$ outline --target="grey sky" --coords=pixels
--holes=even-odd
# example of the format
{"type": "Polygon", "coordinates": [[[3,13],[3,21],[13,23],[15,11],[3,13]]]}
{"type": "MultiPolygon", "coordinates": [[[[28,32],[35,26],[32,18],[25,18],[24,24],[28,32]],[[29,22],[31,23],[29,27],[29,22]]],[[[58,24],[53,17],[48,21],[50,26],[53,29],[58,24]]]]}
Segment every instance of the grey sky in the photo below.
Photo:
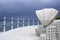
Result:
{"type": "Polygon", "coordinates": [[[50,8],[50,7],[58,9],[60,8],[60,0],[0,0],[0,17],[7,16],[7,17],[12,16],[35,16],[35,12],[36,10],[48,7],[50,8]]]}

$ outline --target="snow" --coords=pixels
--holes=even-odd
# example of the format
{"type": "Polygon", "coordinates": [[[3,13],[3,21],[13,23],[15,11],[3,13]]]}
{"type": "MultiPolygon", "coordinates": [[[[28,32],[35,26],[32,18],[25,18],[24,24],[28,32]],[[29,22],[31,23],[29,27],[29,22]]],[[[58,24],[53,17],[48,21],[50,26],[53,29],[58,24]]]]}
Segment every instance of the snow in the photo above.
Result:
{"type": "MultiPolygon", "coordinates": [[[[0,40],[40,40],[40,37],[38,36],[36,36],[35,29],[39,28],[38,27],[38,25],[34,25],[36,26],[27,26],[14,29],[6,32],[0,33],[0,40]]],[[[50,25],[54,24],[58,24],[59,25],[60,24],[60,20],[54,20],[52,24],[50,25]]],[[[58,27],[59,29],[58,28],[59,36],[60,38],[60,30],[59,32],[60,27],[58,27]]],[[[43,36],[44,36],[44,35],[43,34],[43,36]]]]}
{"type": "Polygon", "coordinates": [[[42,37],[46,37],[46,34],[41,34],[40,36],[42,37]]]}
{"type": "Polygon", "coordinates": [[[30,26],[28,27],[27,25],[26,27],[22,27],[11,30],[0,34],[0,40],[40,40],[40,37],[36,36],[35,32],[35,28],[39,27],[37,26],[30,26]]]}
{"type": "Polygon", "coordinates": [[[58,10],[57,10],[53,8],[45,8],[41,10],[36,10],[36,14],[38,18],[43,26],[48,26],[46,25],[52,24],[50,23],[54,20],[58,13],[58,10]]]}

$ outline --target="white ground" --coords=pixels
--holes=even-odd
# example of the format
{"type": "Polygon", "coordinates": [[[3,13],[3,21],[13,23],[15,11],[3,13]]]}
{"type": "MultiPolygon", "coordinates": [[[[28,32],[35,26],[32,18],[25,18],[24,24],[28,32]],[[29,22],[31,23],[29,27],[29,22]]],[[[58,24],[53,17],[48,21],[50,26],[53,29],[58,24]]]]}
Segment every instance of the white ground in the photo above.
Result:
{"type": "Polygon", "coordinates": [[[37,40],[41,39],[37,36],[36,36],[35,32],[35,28],[39,27],[37,26],[32,26],[26,27],[28,26],[24,27],[18,28],[5,32],[0,34],[0,40],[37,40]]]}
{"type": "MultiPolygon", "coordinates": [[[[26,27],[20,27],[20,28],[18,28],[6,32],[8,32],[0,33],[0,40],[40,40],[40,37],[36,36],[36,34],[35,34],[35,28],[38,28],[38,26],[29,26],[30,27],[26,26],[26,27]]],[[[60,20],[55,20],[55,21],[54,20],[52,24],[60,24],[60,20]]],[[[59,37],[60,37],[60,33],[59,33],[59,37]]],[[[59,31],[60,32],[60,31],[59,31]]],[[[59,40],[60,40],[60,39],[59,40]]]]}

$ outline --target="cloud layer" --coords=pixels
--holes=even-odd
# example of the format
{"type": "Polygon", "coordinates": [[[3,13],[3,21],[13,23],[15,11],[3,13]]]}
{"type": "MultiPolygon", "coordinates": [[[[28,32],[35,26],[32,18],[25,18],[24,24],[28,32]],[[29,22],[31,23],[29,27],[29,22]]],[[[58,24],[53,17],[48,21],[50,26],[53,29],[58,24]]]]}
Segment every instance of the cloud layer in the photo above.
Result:
{"type": "Polygon", "coordinates": [[[60,0],[0,0],[0,16],[26,16],[24,15],[28,16],[31,15],[29,16],[34,16],[35,14],[35,10],[44,8],[49,7],[51,7],[59,9],[60,5],[60,0]]]}

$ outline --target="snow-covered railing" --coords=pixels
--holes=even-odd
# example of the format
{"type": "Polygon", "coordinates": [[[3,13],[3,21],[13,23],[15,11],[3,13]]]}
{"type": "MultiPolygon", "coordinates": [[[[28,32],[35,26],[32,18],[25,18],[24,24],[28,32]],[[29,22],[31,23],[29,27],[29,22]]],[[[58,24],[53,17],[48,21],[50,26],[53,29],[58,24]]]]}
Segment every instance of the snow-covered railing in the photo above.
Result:
{"type": "MultiPolygon", "coordinates": [[[[4,17],[3,26],[4,24],[3,28],[3,32],[7,31],[6,30],[6,21],[7,21],[6,17],[4,17]]],[[[10,21],[11,23],[11,30],[14,29],[14,18],[12,17],[10,21]]],[[[17,23],[17,28],[21,27],[20,26],[20,21],[19,16],[16,21],[17,23]]],[[[25,20],[26,19],[22,18],[22,23],[23,21],[22,26],[23,28],[25,26],[24,22],[25,24],[25,20]]],[[[27,22],[27,26],[30,26],[30,19],[28,17],[27,22]]],[[[32,26],[34,26],[35,24],[35,19],[32,19],[32,26]]],[[[37,24],[36,25],[39,25],[39,23],[40,25],[39,20],[37,20],[37,24]]]]}
{"type": "Polygon", "coordinates": [[[3,26],[3,30],[5,33],[6,22],[6,17],[4,17],[3,26]]]}

